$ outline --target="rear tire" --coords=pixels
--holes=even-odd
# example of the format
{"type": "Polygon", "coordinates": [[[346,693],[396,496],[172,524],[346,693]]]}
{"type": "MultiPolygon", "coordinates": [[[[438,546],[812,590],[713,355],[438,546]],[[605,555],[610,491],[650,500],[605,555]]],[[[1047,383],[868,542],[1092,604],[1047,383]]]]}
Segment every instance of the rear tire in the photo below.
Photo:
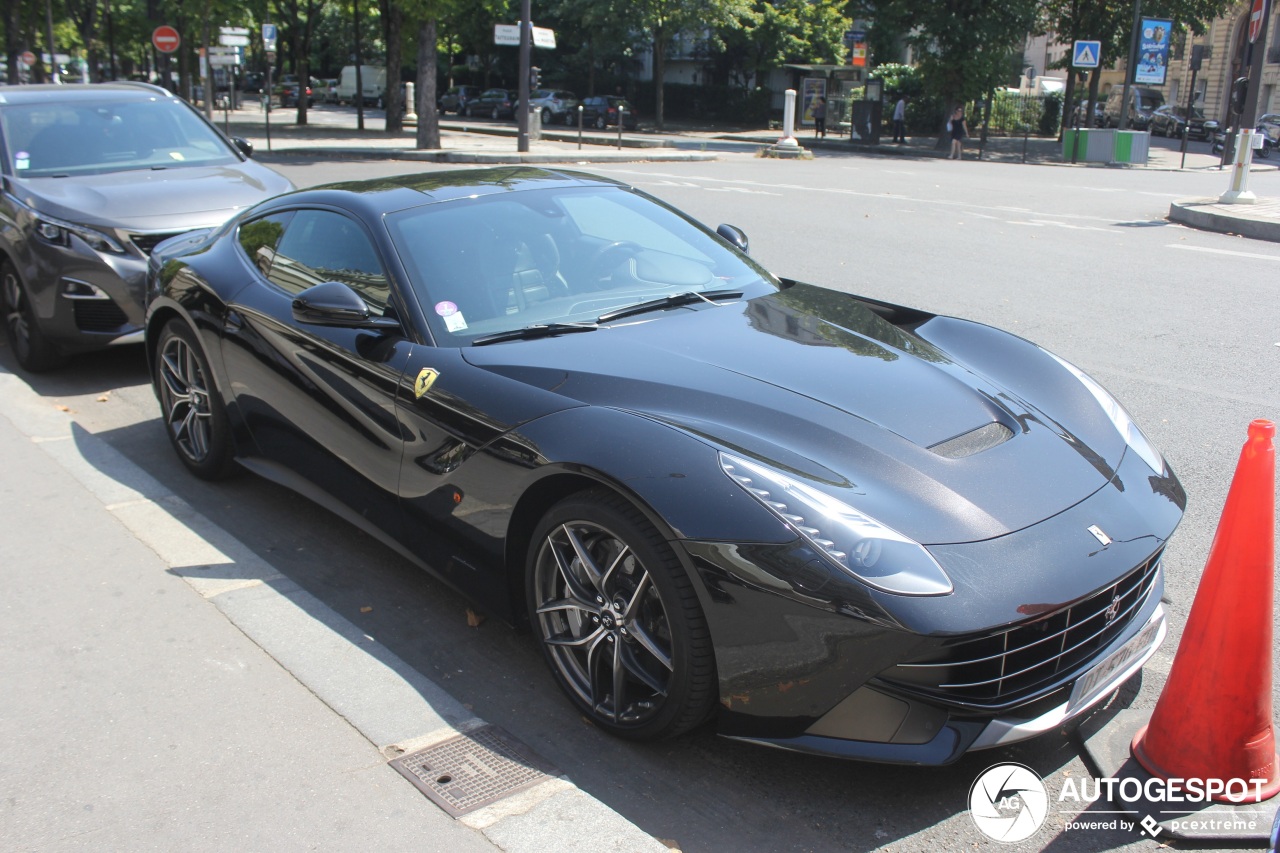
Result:
{"type": "Polygon", "coordinates": [[[567,696],[595,725],[621,738],[646,741],[676,736],[704,722],[713,711],[718,692],[713,649],[707,624],[692,583],[669,544],[636,507],[613,492],[596,490],[569,497],[552,507],[537,526],[526,561],[526,585],[531,621],[548,665],[567,696]]]}
{"type": "Polygon", "coordinates": [[[10,261],[5,260],[0,265],[0,309],[3,313],[6,339],[20,366],[31,373],[45,372],[61,365],[66,361],[66,357],[42,332],[26,288],[10,261]]]}

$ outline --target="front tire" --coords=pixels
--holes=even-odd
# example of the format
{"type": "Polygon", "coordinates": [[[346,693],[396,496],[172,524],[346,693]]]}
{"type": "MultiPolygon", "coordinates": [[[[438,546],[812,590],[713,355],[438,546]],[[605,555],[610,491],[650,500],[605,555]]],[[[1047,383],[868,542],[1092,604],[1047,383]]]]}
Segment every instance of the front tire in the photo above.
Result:
{"type": "Polygon", "coordinates": [[[535,530],[526,565],[526,586],[531,619],[545,658],[562,689],[582,713],[601,729],[623,738],[646,741],[676,736],[702,723],[712,712],[717,695],[714,657],[708,628],[689,577],[663,537],[632,504],[610,491],[593,491],[569,497],[552,507],[535,530]]]}
{"type": "Polygon", "coordinates": [[[0,266],[0,309],[3,313],[6,339],[19,364],[23,369],[33,373],[45,372],[63,364],[66,358],[41,330],[29,296],[12,263],[6,260],[0,266]]]}
{"type": "Polygon", "coordinates": [[[154,375],[167,436],[183,464],[196,476],[208,480],[224,479],[235,470],[228,417],[205,356],[194,331],[185,322],[174,319],[163,328],[157,347],[154,375]]]}

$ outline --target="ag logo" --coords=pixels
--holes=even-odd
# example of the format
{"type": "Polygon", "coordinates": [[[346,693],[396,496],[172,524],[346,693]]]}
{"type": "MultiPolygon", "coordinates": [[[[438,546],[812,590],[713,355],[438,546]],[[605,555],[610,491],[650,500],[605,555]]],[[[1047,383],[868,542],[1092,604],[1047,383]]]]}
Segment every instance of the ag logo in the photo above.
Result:
{"type": "Polygon", "coordinates": [[[971,789],[969,799],[970,814],[977,828],[984,834],[997,841],[1011,843],[1022,841],[1034,835],[1044,823],[1048,812],[1048,794],[1041,778],[1032,770],[1021,764],[1006,763],[992,766],[976,779],[971,789]]]}
{"type": "Polygon", "coordinates": [[[423,395],[429,391],[439,375],[438,371],[430,368],[422,368],[419,373],[416,379],[414,389],[415,398],[420,399],[423,395]]]}

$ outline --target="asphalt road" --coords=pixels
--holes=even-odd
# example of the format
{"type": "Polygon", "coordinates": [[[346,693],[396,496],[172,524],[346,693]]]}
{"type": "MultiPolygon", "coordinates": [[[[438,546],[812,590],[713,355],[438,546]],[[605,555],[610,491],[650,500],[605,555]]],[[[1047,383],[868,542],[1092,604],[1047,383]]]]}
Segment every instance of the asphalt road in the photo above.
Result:
{"type": "MultiPolygon", "coordinates": [[[[637,185],[712,225],[732,221],[752,237],[752,255],[779,274],[1001,326],[1036,341],[1089,371],[1122,400],[1179,473],[1191,498],[1187,515],[1165,556],[1173,633],[1151,664],[1142,689],[1122,696],[1136,708],[1151,707],[1167,672],[1250,420],[1280,416],[1280,245],[1192,231],[1163,221],[1171,199],[1222,193],[1226,174],[1031,166],[821,154],[811,162],[784,162],[737,156],[715,163],[582,167],[637,185]]],[[[952,767],[933,770],[878,766],[805,757],[719,740],[707,729],[658,746],[635,746],[601,735],[575,715],[548,675],[531,638],[492,620],[469,629],[464,601],[391,552],[307,501],[249,475],[215,486],[193,480],[180,467],[163,437],[140,349],[122,348],[78,359],[62,372],[30,379],[32,385],[279,569],[491,722],[508,729],[574,778],[577,784],[658,838],[673,839],[686,851],[1001,849],[976,831],[966,813],[969,789],[978,773],[999,760],[1026,763],[1046,778],[1052,795],[1066,778],[1088,775],[1069,739],[1053,734],[1015,747],[968,756],[952,767]]],[[[1049,825],[1026,848],[1074,851],[1154,849],[1155,843],[1124,831],[1055,832],[1069,816],[1052,804],[1049,825]]],[[[373,162],[331,163],[278,158],[271,162],[300,185],[421,170],[420,164],[373,162]]],[[[1255,174],[1251,187],[1261,196],[1280,196],[1280,172],[1255,174]]]]}

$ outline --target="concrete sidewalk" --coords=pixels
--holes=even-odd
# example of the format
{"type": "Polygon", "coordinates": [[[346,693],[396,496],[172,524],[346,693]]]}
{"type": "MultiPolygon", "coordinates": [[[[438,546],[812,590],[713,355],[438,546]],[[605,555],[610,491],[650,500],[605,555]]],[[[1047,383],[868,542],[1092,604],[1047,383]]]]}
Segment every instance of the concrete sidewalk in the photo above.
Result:
{"type": "Polygon", "coordinates": [[[665,847],[563,777],[538,776],[525,788],[454,821],[388,764],[389,760],[454,737],[463,743],[483,726],[465,707],[346,620],[294,584],[11,374],[0,369],[0,516],[6,520],[0,555],[7,585],[0,630],[0,684],[5,685],[0,717],[0,850],[399,850],[477,853],[484,851],[666,851],[665,847]]]}

